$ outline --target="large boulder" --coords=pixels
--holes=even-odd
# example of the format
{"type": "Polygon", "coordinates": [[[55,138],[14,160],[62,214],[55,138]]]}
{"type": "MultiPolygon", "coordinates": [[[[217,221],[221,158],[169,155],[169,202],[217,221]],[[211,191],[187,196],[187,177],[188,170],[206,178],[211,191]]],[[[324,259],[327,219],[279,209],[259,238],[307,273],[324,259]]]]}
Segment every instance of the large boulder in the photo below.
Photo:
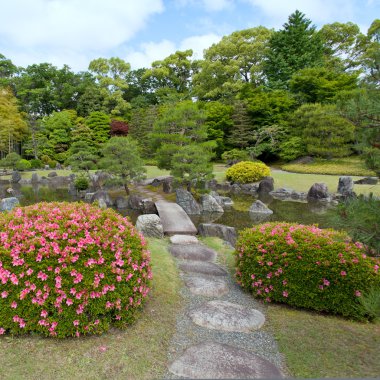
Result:
{"type": "Polygon", "coordinates": [[[169,177],[164,180],[163,180],[162,184],[163,188],[163,192],[168,194],[173,192],[173,178],[171,177],[169,177]]]}
{"type": "Polygon", "coordinates": [[[115,204],[117,209],[124,209],[128,208],[128,199],[122,196],[120,196],[115,199],[115,204]]]}
{"type": "Polygon", "coordinates": [[[164,234],[163,231],[163,227],[161,223],[161,221],[158,215],[154,214],[143,214],[145,215],[141,215],[137,218],[136,225],[137,230],[138,230],[143,233],[144,236],[150,237],[163,238],[164,234]]]}
{"type": "Polygon", "coordinates": [[[256,200],[251,206],[249,210],[250,213],[263,214],[269,214],[267,215],[273,214],[273,211],[268,208],[264,203],[259,200],[256,200]]]}
{"type": "Polygon", "coordinates": [[[129,208],[133,210],[139,210],[139,212],[142,208],[142,201],[143,199],[139,196],[132,194],[128,197],[128,208],[129,208]]]}
{"type": "Polygon", "coordinates": [[[21,179],[21,175],[18,171],[14,171],[12,172],[11,183],[18,183],[21,179]]]}
{"type": "Polygon", "coordinates": [[[40,182],[40,177],[37,173],[33,173],[31,178],[31,182],[32,184],[36,184],[40,182]]]}
{"type": "Polygon", "coordinates": [[[348,176],[343,176],[339,178],[337,192],[345,196],[349,196],[353,195],[353,182],[352,177],[348,176]]]}
{"type": "Polygon", "coordinates": [[[103,204],[103,202],[109,207],[113,205],[113,202],[108,193],[108,192],[102,190],[98,190],[100,191],[95,192],[91,198],[91,203],[97,201],[102,204],[103,204]],[[101,198],[102,200],[103,201],[99,202],[101,198]]]}
{"type": "Polygon", "coordinates": [[[215,191],[211,191],[210,194],[217,202],[218,204],[224,208],[228,208],[233,206],[233,202],[231,198],[229,197],[221,196],[215,191]]]}
{"type": "Polygon", "coordinates": [[[145,214],[157,214],[157,210],[155,204],[152,199],[143,199],[141,202],[141,211],[145,214]]]}
{"type": "Polygon", "coordinates": [[[217,237],[222,239],[228,242],[233,246],[235,246],[237,235],[236,231],[234,227],[226,226],[221,224],[207,223],[201,223],[198,227],[198,233],[202,236],[206,236],[217,237]]]}
{"type": "Polygon", "coordinates": [[[205,194],[201,196],[200,200],[202,212],[215,213],[223,213],[224,211],[223,207],[219,204],[215,198],[209,194],[205,194]]]}
{"type": "Polygon", "coordinates": [[[84,197],[84,201],[90,203],[95,193],[91,192],[89,193],[85,193],[84,197]]]}
{"type": "Polygon", "coordinates": [[[273,177],[267,176],[269,177],[265,177],[260,181],[258,189],[258,193],[268,193],[274,190],[274,181],[273,177]]]}
{"type": "Polygon", "coordinates": [[[48,179],[49,178],[57,177],[59,175],[54,171],[49,173],[48,173],[47,177],[48,175],[48,179]]]}
{"type": "Polygon", "coordinates": [[[201,212],[201,208],[192,195],[189,191],[180,188],[176,190],[176,203],[181,206],[188,215],[199,215],[201,212]]]}
{"type": "Polygon", "coordinates": [[[307,196],[308,199],[313,200],[330,200],[330,194],[328,193],[328,189],[326,184],[324,183],[314,183],[309,190],[307,196]]]}
{"type": "Polygon", "coordinates": [[[9,198],[5,198],[1,199],[0,204],[0,211],[11,211],[13,208],[18,206],[19,204],[19,200],[15,197],[7,197],[9,198]]]}

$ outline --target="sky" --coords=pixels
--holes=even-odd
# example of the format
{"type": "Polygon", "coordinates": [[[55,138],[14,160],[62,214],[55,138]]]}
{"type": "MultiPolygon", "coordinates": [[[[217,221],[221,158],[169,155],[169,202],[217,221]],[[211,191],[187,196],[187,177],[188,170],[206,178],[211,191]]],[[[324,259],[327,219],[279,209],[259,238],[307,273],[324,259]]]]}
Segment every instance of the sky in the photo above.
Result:
{"type": "Polygon", "coordinates": [[[163,59],[178,50],[194,49],[194,59],[202,59],[203,50],[218,42],[222,37],[236,31],[261,25],[271,28],[280,29],[291,13],[298,9],[319,28],[325,24],[335,22],[355,22],[365,33],[375,18],[380,18],[380,0],[0,0],[0,54],[11,60],[15,65],[25,67],[32,64],[47,62],[61,68],[65,63],[75,72],[87,70],[90,61],[97,58],[119,57],[131,64],[132,69],[150,66],[153,61],[163,59]]]}

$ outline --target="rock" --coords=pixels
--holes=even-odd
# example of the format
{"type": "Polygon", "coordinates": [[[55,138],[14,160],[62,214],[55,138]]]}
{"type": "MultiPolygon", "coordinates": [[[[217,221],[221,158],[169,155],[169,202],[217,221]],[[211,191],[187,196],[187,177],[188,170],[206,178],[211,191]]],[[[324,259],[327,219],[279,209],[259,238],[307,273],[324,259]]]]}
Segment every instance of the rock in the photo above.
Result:
{"type": "Polygon", "coordinates": [[[212,190],[217,190],[218,186],[218,184],[217,180],[213,179],[209,181],[206,184],[206,188],[212,190]]]}
{"type": "Polygon", "coordinates": [[[244,184],[240,185],[241,191],[243,194],[256,195],[258,190],[258,186],[257,184],[249,183],[248,184],[244,184]]]}
{"type": "Polygon", "coordinates": [[[235,245],[236,241],[237,235],[236,231],[234,227],[226,226],[221,224],[207,223],[201,223],[198,227],[198,231],[201,236],[207,236],[218,237],[228,242],[233,246],[235,245]]]}
{"type": "Polygon", "coordinates": [[[222,278],[207,276],[209,277],[193,276],[189,276],[184,279],[185,284],[189,289],[190,292],[197,295],[212,297],[218,297],[223,295],[228,292],[228,286],[226,282],[222,278]]]}
{"type": "Polygon", "coordinates": [[[91,203],[98,201],[98,203],[100,199],[104,200],[104,201],[107,206],[107,207],[111,207],[113,204],[113,202],[108,193],[109,192],[107,192],[103,190],[98,190],[100,191],[95,192],[91,198],[91,203]]]}
{"type": "Polygon", "coordinates": [[[34,183],[35,184],[40,182],[40,177],[37,173],[33,173],[31,179],[31,183],[34,183]]]}
{"type": "Polygon", "coordinates": [[[231,187],[230,192],[234,194],[238,194],[241,193],[241,189],[242,190],[239,184],[235,183],[231,185],[231,187]]]}
{"type": "Polygon", "coordinates": [[[164,234],[163,233],[163,227],[161,223],[161,221],[158,215],[154,214],[143,214],[145,215],[140,215],[137,219],[136,224],[136,228],[146,236],[149,237],[163,238],[164,234]]]}
{"type": "Polygon", "coordinates": [[[211,191],[210,194],[217,202],[220,206],[224,208],[228,208],[233,206],[233,202],[231,198],[229,197],[221,196],[215,191],[211,191]]]}
{"type": "Polygon", "coordinates": [[[366,177],[353,182],[355,183],[353,184],[361,184],[376,185],[378,182],[378,178],[376,177],[366,177]]]}
{"type": "Polygon", "coordinates": [[[308,199],[319,200],[329,200],[330,198],[330,194],[329,196],[327,185],[324,183],[314,183],[309,190],[307,197],[308,199]]]}
{"type": "MultiPolygon", "coordinates": [[[[68,192],[70,195],[75,196],[78,194],[78,191],[75,186],[74,183],[70,183],[68,188],[68,192]]],[[[83,197],[84,199],[84,197],[86,193],[85,191],[79,191],[79,193],[82,199],[83,197]]]]}
{"type": "Polygon", "coordinates": [[[189,260],[187,261],[179,264],[179,268],[183,271],[187,273],[194,273],[215,276],[226,276],[227,272],[223,269],[217,265],[213,263],[201,261],[191,261],[189,260]]]}
{"type": "Polygon", "coordinates": [[[274,190],[274,181],[273,177],[265,177],[260,181],[259,186],[257,191],[260,193],[268,193],[274,190]]]}
{"type": "Polygon", "coordinates": [[[220,190],[227,193],[232,192],[232,186],[230,182],[225,182],[221,184],[218,183],[216,186],[217,188],[215,189],[220,190]]]}
{"type": "Polygon", "coordinates": [[[141,211],[145,214],[157,214],[157,210],[155,204],[152,200],[153,199],[143,199],[141,202],[141,211]]]}
{"type": "Polygon", "coordinates": [[[11,210],[19,205],[19,200],[15,197],[7,197],[9,198],[5,198],[1,199],[0,204],[0,211],[11,211],[11,210]]]}
{"type": "Polygon", "coordinates": [[[115,203],[117,209],[124,209],[128,208],[128,199],[122,196],[120,196],[116,198],[115,203]]]}
{"type": "Polygon", "coordinates": [[[223,207],[220,205],[214,197],[208,194],[203,194],[205,195],[202,195],[200,200],[201,208],[202,212],[207,212],[212,213],[216,212],[217,213],[223,213],[224,211],[223,207]]]}
{"type": "Polygon", "coordinates": [[[189,215],[199,215],[201,212],[201,208],[192,195],[189,191],[180,188],[176,190],[176,203],[183,208],[185,212],[189,215]]]}
{"type": "Polygon", "coordinates": [[[104,209],[108,208],[107,207],[107,204],[105,200],[102,198],[100,198],[97,200],[99,208],[104,209]]]}
{"type": "Polygon", "coordinates": [[[129,208],[133,210],[141,210],[142,206],[142,198],[139,196],[132,194],[128,197],[128,208],[129,208]]]}
{"type": "Polygon", "coordinates": [[[170,253],[175,257],[183,260],[204,261],[215,261],[217,254],[215,251],[201,244],[193,244],[181,245],[175,244],[177,245],[171,245],[169,248],[170,253]]]}
{"type": "Polygon", "coordinates": [[[91,192],[92,193],[85,193],[84,200],[85,202],[89,202],[90,203],[95,193],[91,192]]]}
{"type": "Polygon", "coordinates": [[[273,211],[268,208],[264,203],[259,200],[256,200],[251,206],[249,210],[250,213],[269,214],[267,215],[273,214],[273,211]]]}
{"type": "Polygon", "coordinates": [[[163,188],[163,192],[168,194],[173,192],[173,182],[171,177],[166,179],[162,182],[163,188]]]}
{"type": "Polygon", "coordinates": [[[291,163],[302,164],[309,164],[314,162],[314,158],[310,156],[306,156],[298,158],[295,160],[291,161],[291,163]]]}
{"type": "Polygon", "coordinates": [[[18,183],[21,179],[21,175],[18,171],[14,171],[12,172],[11,183],[18,183]]]}
{"type": "Polygon", "coordinates": [[[63,169],[61,164],[59,163],[56,164],[56,169],[58,170],[62,170],[63,169]]]}
{"type": "Polygon", "coordinates": [[[49,177],[48,180],[49,185],[54,187],[59,188],[68,186],[71,182],[70,177],[66,176],[52,176],[54,177],[49,177]]]}
{"type": "Polygon", "coordinates": [[[214,342],[208,342],[206,341],[186,349],[184,353],[169,366],[169,371],[175,375],[182,378],[199,379],[266,379],[281,378],[282,375],[278,368],[268,361],[251,352],[227,345],[214,342]]]}
{"type": "Polygon", "coordinates": [[[292,193],[294,192],[294,190],[289,188],[280,188],[270,192],[269,193],[273,198],[282,200],[288,198],[290,198],[292,193]]]}
{"type": "Polygon", "coordinates": [[[345,196],[349,196],[353,194],[353,182],[352,177],[348,176],[341,176],[339,179],[338,185],[337,192],[345,196]]]}
{"type": "Polygon", "coordinates": [[[102,189],[104,186],[107,180],[111,179],[112,177],[112,175],[106,172],[102,171],[98,171],[95,173],[90,175],[90,178],[93,184],[96,189],[102,189]]]}
{"type": "Polygon", "coordinates": [[[188,244],[197,244],[199,243],[198,239],[194,236],[188,235],[174,235],[170,237],[170,242],[173,244],[185,245],[188,244]]]}
{"type": "Polygon", "coordinates": [[[57,177],[59,175],[54,171],[49,173],[48,173],[47,177],[48,175],[48,179],[49,178],[57,177]]]}
{"type": "Polygon", "coordinates": [[[249,309],[237,304],[225,301],[215,300],[208,302],[197,308],[190,311],[189,315],[195,324],[210,329],[235,332],[245,332],[247,333],[251,331],[260,329],[265,324],[265,318],[262,313],[254,309],[249,309]]]}

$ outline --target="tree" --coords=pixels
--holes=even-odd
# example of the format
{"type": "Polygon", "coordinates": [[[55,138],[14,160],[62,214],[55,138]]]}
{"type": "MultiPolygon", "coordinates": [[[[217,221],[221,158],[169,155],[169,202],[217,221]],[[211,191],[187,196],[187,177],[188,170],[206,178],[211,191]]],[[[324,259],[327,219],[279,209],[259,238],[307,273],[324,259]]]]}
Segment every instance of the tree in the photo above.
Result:
{"type": "Polygon", "coordinates": [[[256,86],[263,84],[264,80],[263,71],[264,58],[267,53],[268,46],[268,42],[273,31],[261,26],[253,28],[235,32],[228,36],[223,37],[221,41],[213,45],[204,52],[204,60],[199,62],[199,71],[195,73],[193,77],[194,87],[194,92],[200,99],[207,100],[216,100],[226,98],[231,98],[238,93],[245,84],[250,83],[256,86]]]}
{"type": "Polygon", "coordinates": [[[211,155],[209,151],[200,145],[191,144],[180,148],[172,157],[171,170],[171,175],[180,183],[187,186],[187,190],[190,191],[193,184],[205,183],[208,180],[213,179],[213,166],[211,162],[211,155]]]}
{"type": "Polygon", "coordinates": [[[84,141],[77,141],[72,144],[68,152],[68,157],[66,161],[67,164],[71,165],[73,171],[85,171],[88,176],[90,170],[96,169],[96,165],[98,160],[99,160],[99,156],[96,154],[95,149],[90,146],[84,141]]]}
{"type": "Polygon", "coordinates": [[[13,64],[11,60],[6,58],[4,55],[0,54],[0,86],[2,86],[6,87],[11,85],[10,79],[17,71],[17,67],[13,64]]]}
{"type": "Polygon", "coordinates": [[[8,153],[4,159],[0,160],[0,165],[1,167],[5,167],[12,168],[14,171],[16,168],[17,163],[21,160],[21,156],[16,153],[17,152],[10,152],[12,153],[8,153]]]}
{"type": "Polygon", "coordinates": [[[142,179],[144,176],[145,170],[142,159],[140,158],[137,143],[129,137],[118,137],[114,136],[108,141],[104,145],[102,149],[102,153],[104,157],[100,160],[100,166],[104,168],[108,172],[118,177],[124,187],[127,194],[131,193],[128,186],[132,181],[142,179]]]}
{"type": "Polygon", "coordinates": [[[110,132],[111,136],[126,136],[128,135],[129,127],[127,122],[120,120],[112,120],[110,126],[110,132]]]}
{"type": "Polygon", "coordinates": [[[16,145],[22,141],[27,136],[28,130],[28,126],[24,119],[23,115],[19,110],[17,99],[15,98],[10,90],[4,88],[0,88],[0,150],[2,154],[6,153],[10,153],[14,150],[16,145]]]}
{"type": "Polygon", "coordinates": [[[109,139],[110,135],[110,125],[111,121],[110,117],[106,114],[102,112],[97,112],[97,111],[92,113],[85,119],[85,123],[91,130],[95,144],[99,146],[104,143],[109,139]]]}
{"type": "Polygon", "coordinates": [[[302,106],[294,113],[292,122],[295,129],[293,133],[298,136],[302,137],[305,146],[309,154],[329,159],[336,157],[342,157],[347,156],[351,153],[352,145],[354,138],[354,125],[344,118],[338,115],[335,105],[322,105],[317,103],[315,104],[306,104],[302,106]]]}
{"type": "Polygon", "coordinates": [[[178,101],[188,99],[189,97],[193,65],[190,59],[193,53],[192,49],[183,51],[177,51],[163,60],[152,62],[152,69],[147,69],[142,78],[144,81],[149,79],[155,91],[155,95],[162,102],[166,99],[178,101]]]}
{"type": "Polygon", "coordinates": [[[132,70],[126,75],[126,80],[128,84],[128,88],[123,90],[123,95],[124,99],[131,103],[132,108],[147,107],[151,105],[157,104],[158,100],[155,91],[155,80],[152,76],[146,75],[148,69],[144,68],[141,68],[136,70],[132,70]]]}
{"type": "Polygon", "coordinates": [[[301,102],[306,103],[330,103],[334,102],[334,98],[339,92],[354,89],[357,87],[358,77],[358,73],[351,73],[339,72],[323,67],[317,67],[313,68],[307,68],[300,70],[293,75],[289,83],[290,90],[297,95],[301,102]]]}
{"type": "Polygon", "coordinates": [[[306,18],[304,14],[297,10],[289,16],[288,22],[283,25],[283,29],[275,32],[271,37],[269,43],[269,47],[264,70],[270,86],[276,88],[287,88],[290,79],[294,73],[307,67],[313,67],[321,65],[323,61],[323,43],[320,35],[316,33],[316,27],[311,25],[311,21],[306,18]]]}
{"type": "Polygon", "coordinates": [[[253,124],[251,119],[248,113],[247,106],[243,101],[239,101],[234,104],[234,110],[232,115],[233,125],[231,132],[226,141],[232,146],[240,149],[244,149],[248,147],[255,142],[255,137],[252,132],[253,130],[253,124]]]}
{"type": "Polygon", "coordinates": [[[162,113],[154,124],[153,130],[149,137],[153,148],[156,153],[159,168],[170,169],[171,157],[182,146],[193,143],[200,143],[206,140],[207,136],[207,127],[204,123],[205,117],[204,111],[199,108],[197,104],[190,101],[185,101],[176,104],[174,107],[164,107],[162,113]]]}
{"type": "Polygon", "coordinates": [[[89,67],[90,72],[94,73],[100,89],[100,94],[103,99],[103,105],[110,114],[117,116],[125,116],[129,111],[130,105],[123,97],[123,91],[128,88],[127,80],[127,76],[130,70],[130,64],[119,58],[112,57],[111,59],[99,58],[90,62],[89,67]]]}

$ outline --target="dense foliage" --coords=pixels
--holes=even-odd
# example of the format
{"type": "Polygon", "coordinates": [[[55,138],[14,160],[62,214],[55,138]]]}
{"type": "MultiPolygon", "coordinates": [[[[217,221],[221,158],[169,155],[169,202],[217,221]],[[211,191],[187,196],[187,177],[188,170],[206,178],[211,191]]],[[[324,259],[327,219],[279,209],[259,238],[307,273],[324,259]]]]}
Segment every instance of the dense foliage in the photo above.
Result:
{"type": "Polygon", "coordinates": [[[226,176],[227,180],[243,184],[248,183],[254,182],[258,181],[264,177],[270,175],[270,168],[261,162],[241,161],[227,169],[226,176]]]}
{"type": "Polygon", "coordinates": [[[274,222],[260,225],[245,230],[241,233],[236,246],[236,272],[239,283],[257,297],[269,302],[274,301],[288,304],[294,306],[333,313],[356,319],[363,319],[371,316],[360,305],[359,298],[380,286],[379,260],[367,256],[361,243],[351,243],[346,235],[333,230],[324,230],[317,227],[286,223],[278,223],[274,222]]]}
{"type": "Polygon", "coordinates": [[[32,332],[47,336],[64,337],[91,334],[99,334],[109,329],[111,325],[122,327],[132,322],[138,309],[148,294],[151,279],[150,256],[143,239],[128,220],[110,209],[102,210],[88,204],[72,203],[42,203],[17,209],[8,214],[1,214],[0,283],[0,333],[23,334],[32,332]]]}

